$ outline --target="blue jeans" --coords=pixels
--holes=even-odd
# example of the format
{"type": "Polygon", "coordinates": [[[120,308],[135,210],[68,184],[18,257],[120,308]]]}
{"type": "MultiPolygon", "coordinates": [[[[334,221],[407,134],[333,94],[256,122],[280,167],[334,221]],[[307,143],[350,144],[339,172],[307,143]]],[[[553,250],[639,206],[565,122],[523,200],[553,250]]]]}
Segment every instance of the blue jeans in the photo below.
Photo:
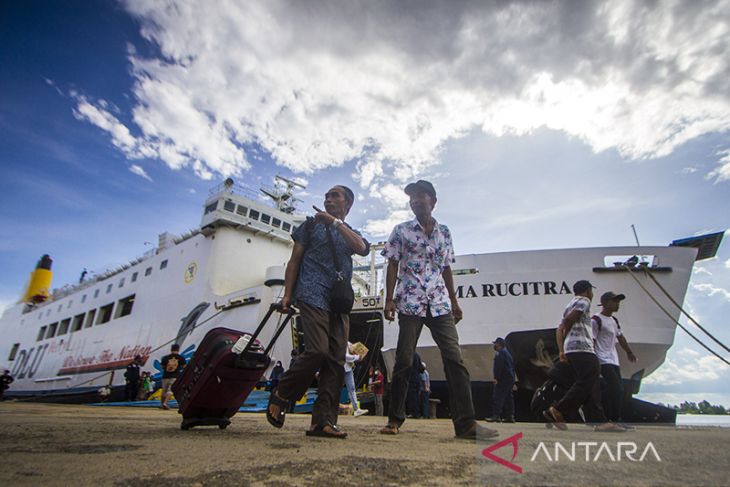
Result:
{"type": "Polygon", "coordinates": [[[401,426],[405,420],[405,401],[413,358],[417,343],[424,324],[430,329],[433,338],[441,353],[449,394],[449,403],[455,431],[457,435],[467,432],[475,424],[475,415],[472,399],[470,377],[462,358],[455,323],[451,314],[434,317],[430,313],[424,318],[399,314],[399,333],[391,392],[391,398],[389,410],[389,422],[401,426]]]}
{"type": "Polygon", "coordinates": [[[356,412],[359,408],[356,395],[356,390],[354,380],[354,373],[352,369],[348,370],[345,370],[345,374],[344,378],[349,397],[353,408],[356,412]]]}

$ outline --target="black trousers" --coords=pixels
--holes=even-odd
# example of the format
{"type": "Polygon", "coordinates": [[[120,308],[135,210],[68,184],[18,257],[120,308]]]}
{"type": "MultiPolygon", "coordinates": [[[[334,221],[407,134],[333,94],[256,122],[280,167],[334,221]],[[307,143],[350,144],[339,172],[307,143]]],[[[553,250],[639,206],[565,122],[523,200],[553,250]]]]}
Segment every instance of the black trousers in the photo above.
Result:
{"type": "Polygon", "coordinates": [[[600,365],[596,355],[588,352],[577,352],[566,354],[567,359],[577,379],[561,400],[553,406],[565,416],[574,416],[577,412],[578,408],[582,406],[587,422],[603,423],[607,421],[601,404],[600,384],[599,380],[600,374],[600,365]]]}
{"type": "Polygon", "coordinates": [[[493,401],[492,418],[496,419],[503,418],[508,420],[514,417],[514,402],[513,391],[514,381],[502,380],[495,385],[493,389],[493,401]],[[503,411],[505,415],[501,415],[503,411]]]}
{"type": "Polygon", "coordinates": [[[305,350],[280,378],[276,393],[282,398],[293,402],[300,399],[314,379],[315,375],[319,370],[317,398],[313,406],[312,417],[312,425],[337,424],[340,393],[344,379],[344,366],[349,328],[349,315],[329,312],[300,302],[299,307],[305,339],[305,350]]]}
{"type": "Polygon", "coordinates": [[[603,406],[606,417],[611,421],[618,422],[621,418],[621,410],[623,399],[623,385],[619,366],[610,364],[601,364],[601,375],[606,383],[607,387],[606,393],[603,398],[603,406]]]}
{"type": "Polygon", "coordinates": [[[134,401],[136,400],[139,388],[139,380],[136,381],[128,380],[125,386],[125,399],[128,401],[134,401]]]}

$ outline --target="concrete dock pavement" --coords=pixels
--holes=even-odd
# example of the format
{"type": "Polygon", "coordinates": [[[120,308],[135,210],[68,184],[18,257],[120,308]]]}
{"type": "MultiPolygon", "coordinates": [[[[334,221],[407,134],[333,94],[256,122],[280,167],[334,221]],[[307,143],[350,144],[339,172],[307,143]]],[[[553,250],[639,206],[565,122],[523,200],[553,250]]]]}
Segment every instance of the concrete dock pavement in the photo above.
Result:
{"type": "Polygon", "coordinates": [[[0,402],[0,485],[88,485],[178,487],[194,486],[375,485],[724,485],[730,484],[730,429],[642,426],[630,433],[596,433],[584,426],[573,425],[564,433],[537,423],[499,424],[500,437],[492,441],[467,441],[454,438],[450,420],[408,420],[397,437],[378,434],[386,419],[369,416],[341,418],[340,425],[350,434],[347,440],[310,438],[303,435],[311,418],[307,415],[289,415],[282,431],[270,427],[263,414],[236,414],[229,429],[201,428],[181,432],[178,412],[155,409],[0,402]]]}

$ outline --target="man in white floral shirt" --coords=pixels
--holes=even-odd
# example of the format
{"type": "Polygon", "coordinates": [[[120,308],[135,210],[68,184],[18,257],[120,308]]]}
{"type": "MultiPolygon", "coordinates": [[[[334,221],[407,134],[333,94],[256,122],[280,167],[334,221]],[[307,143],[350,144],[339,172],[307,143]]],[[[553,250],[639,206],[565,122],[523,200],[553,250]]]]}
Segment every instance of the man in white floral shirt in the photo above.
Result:
{"type": "Polygon", "coordinates": [[[457,302],[451,269],[454,254],[451,235],[449,228],[437,222],[431,215],[437,201],[435,189],[429,181],[420,180],[406,186],[405,191],[410,198],[410,206],[417,219],[396,225],[382,253],[387,259],[385,318],[392,321],[398,311],[399,336],[393,373],[388,423],[380,432],[384,434],[397,434],[405,419],[405,401],[413,358],[418,339],[424,324],[431,330],[433,338],[440,350],[449,387],[449,403],[456,436],[463,439],[487,438],[497,436],[499,432],[476,424],[469,373],[463,363],[455,325],[462,317],[462,311],[457,302]]]}

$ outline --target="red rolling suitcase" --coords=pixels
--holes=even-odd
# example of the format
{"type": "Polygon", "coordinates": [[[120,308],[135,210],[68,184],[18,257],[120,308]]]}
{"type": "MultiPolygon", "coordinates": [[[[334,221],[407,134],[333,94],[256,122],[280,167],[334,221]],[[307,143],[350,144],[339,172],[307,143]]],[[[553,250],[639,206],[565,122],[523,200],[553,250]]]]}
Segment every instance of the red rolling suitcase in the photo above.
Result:
{"type": "Polygon", "coordinates": [[[183,417],[181,429],[186,430],[196,426],[211,425],[224,429],[230,424],[230,418],[237,412],[270,364],[269,352],[291,318],[293,313],[288,314],[277,329],[268,346],[264,349],[256,339],[278,306],[273,303],[253,335],[225,328],[214,328],[206,334],[181,375],[171,388],[178,402],[178,411],[183,417]],[[242,338],[248,340],[241,354],[234,353],[231,348],[242,338]]]}

